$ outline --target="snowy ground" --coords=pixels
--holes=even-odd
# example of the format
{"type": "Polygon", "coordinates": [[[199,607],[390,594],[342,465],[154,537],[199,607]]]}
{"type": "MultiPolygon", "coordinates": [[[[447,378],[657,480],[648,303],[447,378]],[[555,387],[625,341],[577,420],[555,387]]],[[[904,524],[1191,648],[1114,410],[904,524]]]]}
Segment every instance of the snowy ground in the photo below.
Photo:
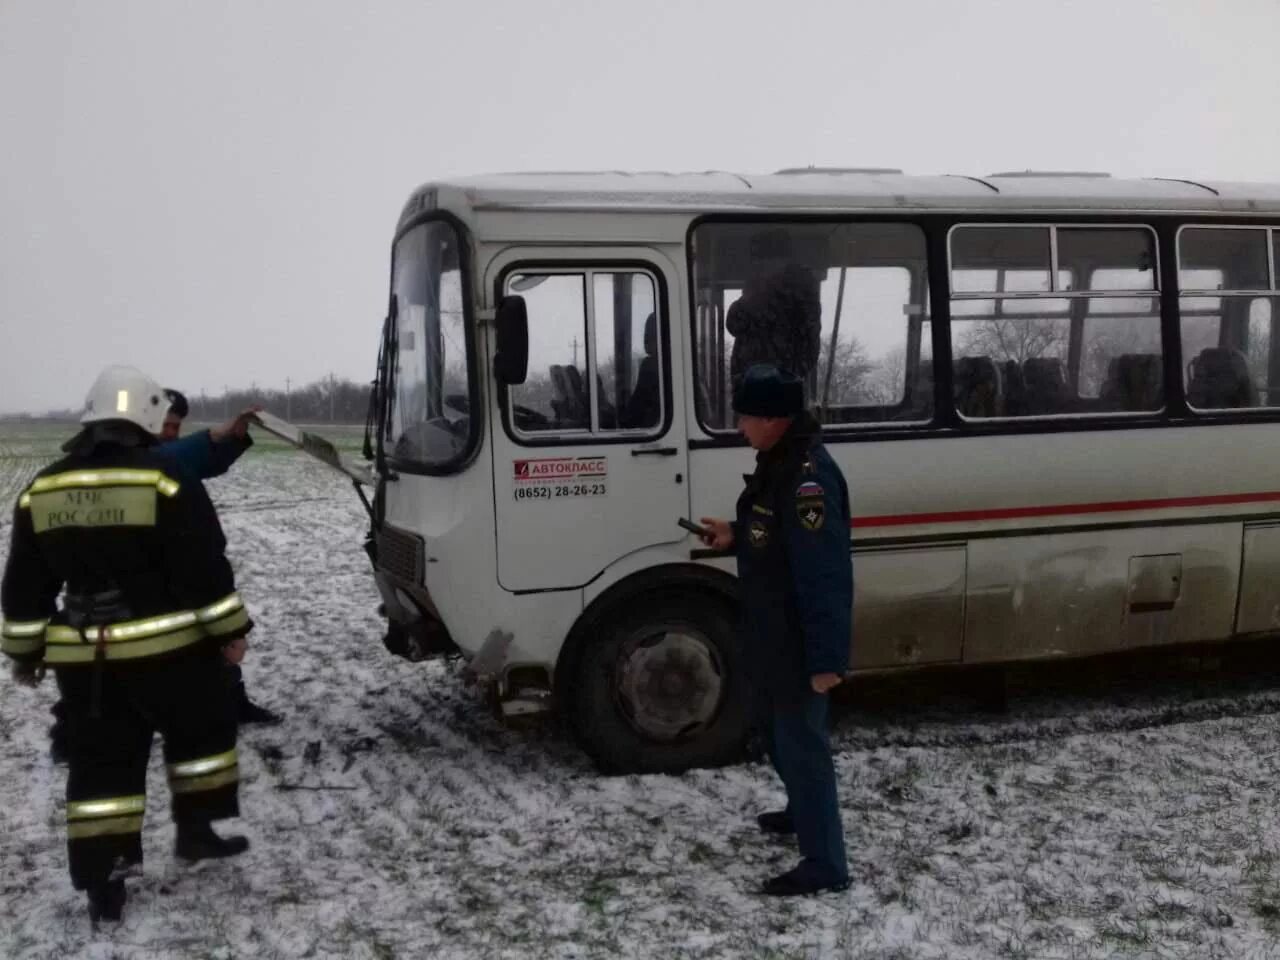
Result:
{"type": "MultiPolygon", "coordinates": [[[[919,958],[1280,957],[1279,683],[1235,675],[1162,680],[1153,688],[1032,686],[998,716],[961,703],[898,707],[893,687],[863,684],[839,719],[834,739],[854,880],[848,894],[784,903],[754,895],[759,880],[792,864],[794,851],[753,831],[753,814],[779,804],[782,790],[765,767],[756,765],[670,776],[602,778],[555,729],[506,730],[489,716],[454,664],[408,665],[383,651],[362,539],[362,511],[346,483],[296,455],[258,450],[210,488],[221,508],[244,594],[259,625],[245,672],[254,698],[289,714],[283,728],[245,730],[241,743],[243,829],[254,845],[242,859],[187,868],[173,861],[162,768],[153,757],[144,878],[134,882],[124,924],[94,932],[65,875],[61,800],[65,771],[48,763],[46,735],[52,683],[35,692],[0,683],[0,958],[779,957],[919,958]]],[[[12,497],[49,450],[45,438],[0,426],[0,495],[12,497]]],[[[7,506],[0,539],[8,542],[7,506]]]]}

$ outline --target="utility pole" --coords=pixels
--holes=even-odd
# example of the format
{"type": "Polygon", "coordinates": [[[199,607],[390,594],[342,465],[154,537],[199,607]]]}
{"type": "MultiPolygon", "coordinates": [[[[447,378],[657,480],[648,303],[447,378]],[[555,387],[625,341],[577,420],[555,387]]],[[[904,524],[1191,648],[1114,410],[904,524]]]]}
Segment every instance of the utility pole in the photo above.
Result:
{"type": "Polygon", "coordinates": [[[577,355],[578,343],[575,335],[573,339],[571,344],[573,353],[573,366],[577,367],[577,355]]]}
{"type": "Polygon", "coordinates": [[[290,378],[286,377],[286,420],[292,422],[291,403],[291,382],[290,378]]]}
{"type": "Polygon", "coordinates": [[[330,413],[329,424],[335,423],[335,409],[336,387],[336,377],[332,372],[330,375],[330,413]]]}

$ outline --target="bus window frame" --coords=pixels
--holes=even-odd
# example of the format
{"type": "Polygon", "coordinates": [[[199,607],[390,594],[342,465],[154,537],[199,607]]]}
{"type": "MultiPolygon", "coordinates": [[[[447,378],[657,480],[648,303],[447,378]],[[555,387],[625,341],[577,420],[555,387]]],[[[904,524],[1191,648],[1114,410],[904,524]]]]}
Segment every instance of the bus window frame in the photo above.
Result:
{"type": "MultiPolygon", "coordinates": [[[[689,324],[691,355],[689,365],[693,378],[693,396],[697,396],[701,386],[699,364],[696,356],[699,344],[697,291],[693,282],[695,265],[693,235],[699,226],[717,223],[766,223],[843,226],[856,225],[908,224],[919,229],[924,240],[925,271],[922,284],[925,300],[919,320],[921,325],[930,324],[930,355],[934,368],[933,386],[934,394],[933,410],[928,418],[909,420],[891,418],[822,424],[823,436],[841,436],[848,432],[864,433],[868,431],[890,432],[907,430],[916,433],[933,425],[938,417],[937,366],[937,334],[931,247],[929,231],[920,218],[871,214],[859,216],[830,215],[742,214],[707,214],[693,218],[687,229],[685,247],[690,309],[689,324]]],[[[694,403],[695,423],[710,439],[690,438],[690,448],[713,446],[738,446],[746,444],[734,428],[712,427],[703,419],[702,410],[694,403]]],[[[914,399],[911,379],[906,379],[904,398],[897,405],[835,405],[871,411],[902,411],[909,410],[914,399]]],[[[717,332],[718,347],[724,343],[724,326],[728,312],[725,306],[720,317],[717,332]]],[[[922,341],[917,341],[917,369],[922,341]]],[[[912,341],[908,326],[908,347],[912,341]]]]}
{"type": "MultiPolygon", "coordinates": [[[[665,276],[658,263],[642,259],[580,258],[570,259],[526,258],[504,265],[494,280],[494,302],[499,303],[505,294],[508,278],[519,273],[542,273],[583,276],[585,293],[588,298],[595,297],[588,279],[591,273],[643,273],[654,281],[656,322],[659,326],[663,413],[658,425],[648,429],[600,431],[592,428],[552,433],[525,433],[516,428],[511,417],[511,400],[509,390],[500,386],[495,391],[503,428],[508,438],[517,445],[529,448],[647,443],[661,438],[670,431],[673,420],[673,397],[671,352],[672,324],[670,320],[668,289],[665,276]]],[[[588,321],[586,349],[594,351],[596,332],[588,321]]],[[[598,401],[593,401],[591,413],[593,424],[597,418],[598,401]]]]}
{"type": "Polygon", "coordinates": [[[1159,233],[1152,224],[1143,222],[1129,222],[1081,223],[1055,219],[1041,222],[1001,222],[958,221],[947,230],[947,278],[949,286],[954,269],[952,255],[954,233],[958,230],[968,228],[1040,228],[1050,230],[1049,291],[967,291],[950,294],[950,300],[1031,299],[1080,299],[1095,298],[1112,299],[1145,297],[1155,299],[1161,297],[1163,291],[1161,253],[1159,246],[1159,233]],[[1061,266],[1059,262],[1057,230],[1061,229],[1092,229],[1107,230],[1140,229],[1151,234],[1156,258],[1153,273],[1154,284],[1151,288],[1126,290],[1061,290],[1057,287],[1061,266]]]}
{"type": "MultiPolygon", "coordinates": [[[[1280,235],[1280,214],[1249,215],[1234,211],[1222,214],[1132,211],[1060,212],[972,211],[893,214],[882,210],[821,213],[717,212],[692,216],[686,229],[687,323],[691,346],[696,350],[697,292],[694,285],[694,230],[708,222],[769,223],[913,223],[925,231],[932,327],[935,401],[933,418],[927,422],[855,426],[823,426],[824,441],[832,444],[918,440],[934,437],[1010,436],[1064,432],[1126,430],[1280,422],[1280,407],[1265,407],[1194,410],[1186,403],[1179,306],[1177,232],[1184,227],[1265,227],[1280,235]],[[948,229],[960,223],[973,223],[979,216],[983,225],[1033,226],[1048,223],[1071,227],[1142,226],[1156,232],[1159,290],[1142,292],[1159,300],[1164,380],[1164,408],[1159,411],[1121,412],[990,419],[966,421],[954,411],[948,229]]],[[[689,449],[740,448],[748,445],[739,434],[709,428],[696,408],[693,422],[702,434],[690,433],[689,449]]]]}
{"type": "MultiPolygon", "coordinates": [[[[1007,301],[1066,300],[1069,308],[1065,318],[1069,326],[1069,358],[1071,341],[1075,336],[1076,319],[1072,303],[1078,300],[1145,299],[1160,303],[1161,362],[1163,366],[1166,340],[1163,313],[1164,281],[1159,232],[1152,224],[1140,222],[1114,221],[1094,224],[1063,221],[1057,218],[1034,222],[1006,222],[962,221],[954,223],[947,231],[947,281],[949,288],[954,270],[952,253],[954,234],[960,229],[1035,228],[1048,230],[1049,236],[1049,291],[968,291],[950,294],[948,306],[948,331],[954,318],[950,315],[950,301],[994,301],[998,304],[1007,301]],[[1062,268],[1059,258],[1058,229],[1143,230],[1151,235],[1155,260],[1152,273],[1153,287],[1143,289],[1063,290],[1058,288],[1062,268]]],[[[1019,422],[1024,421],[1091,420],[1101,418],[1146,418],[1163,414],[1169,403],[1167,385],[1162,383],[1162,406],[1156,410],[1075,412],[968,418],[955,409],[954,393],[947,400],[963,424],[1019,422]]],[[[1069,384],[1074,395],[1080,398],[1078,382],[1069,384]]],[[[1067,359],[1068,374],[1075,372],[1067,359]]]]}
{"type": "Polygon", "coordinates": [[[1267,257],[1269,288],[1263,289],[1253,289],[1245,288],[1225,290],[1220,289],[1210,290],[1195,287],[1179,291],[1180,296],[1193,296],[1238,297],[1249,296],[1280,297],[1280,288],[1277,284],[1274,244],[1280,233],[1280,226],[1266,223],[1255,225],[1233,223],[1225,224],[1186,222],[1178,226],[1175,236],[1175,249],[1177,260],[1175,272],[1179,277],[1182,267],[1182,238],[1185,231],[1198,229],[1235,230],[1260,231],[1264,233],[1267,257]]]}
{"type": "MultiPolygon", "coordinates": [[[[437,464],[429,464],[396,456],[386,444],[391,423],[391,408],[387,407],[387,422],[378,426],[378,444],[384,460],[393,473],[426,476],[448,476],[463,472],[473,464],[483,447],[485,417],[480,379],[483,374],[479,361],[480,346],[477,334],[473,288],[473,239],[466,225],[459,217],[445,210],[429,210],[402,223],[393,236],[390,249],[388,295],[394,295],[396,246],[407,233],[426,223],[437,221],[446,223],[453,229],[458,243],[460,280],[462,296],[464,336],[467,350],[468,400],[469,407],[467,443],[451,460],[437,464]]],[[[393,377],[388,384],[392,403],[395,403],[395,382],[393,377]]]]}
{"type": "MultiPolygon", "coordinates": [[[[1275,246],[1280,236],[1280,223],[1261,222],[1256,224],[1204,222],[1187,221],[1179,224],[1175,232],[1175,262],[1173,270],[1175,277],[1180,277],[1182,269],[1182,235],[1189,230],[1238,230],[1262,232],[1265,244],[1269,287],[1262,289],[1239,288],[1225,289],[1210,289],[1195,287],[1178,290],[1178,328],[1179,346],[1182,369],[1179,378],[1185,401],[1186,382],[1181,378],[1190,365],[1188,359],[1181,355],[1182,317],[1181,304],[1182,298],[1212,298],[1238,300],[1266,299],[1273,303],[1272,325],[1277,326],[1274,304],[1280,304],[1280,279],[1276,272],[1275,246]]],[[[1268,414],[1280,416],[1280,404],[1262,404],[1250,407],[1197,408],[1186,403],[1190,416],[1219,422],[1232,417],[1239,417],[1248,422],[1265,419],[1268,414]]],[[[1224,334],[1221,314],[1226,310],[1219,308],[1219,336],[1224,334]]],[[[1275,392],[1276,388],[1269,388],[1268,392],[1275,392]]]]}

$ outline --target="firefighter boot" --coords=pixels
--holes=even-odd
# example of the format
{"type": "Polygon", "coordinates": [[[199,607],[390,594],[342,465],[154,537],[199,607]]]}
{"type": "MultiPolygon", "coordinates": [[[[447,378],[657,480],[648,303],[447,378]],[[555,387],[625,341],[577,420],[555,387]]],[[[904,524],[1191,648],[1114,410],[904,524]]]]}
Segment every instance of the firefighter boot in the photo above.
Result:
{"type": "Polygon", "coordinates": [[[275,713],[250,701],[241,684],[237,712],[238,723],[242,725],[247,724],[277,725],[282,722],[282,718],[275,713]]]}
{"type": "Polygon", "coordinates": [[[91,922],[95,924],[100,921],[117,922],[121,920],[123,908],[127,899],[124,880],[121,878],[103,880],[88,889],[88,909],[91,922]]]}
{"type": "Polygon", "coordinates": [[[50,754],[54,764],[65,765],[69,760],[69,748],[68,735],[64,704],[59,700],[51,709],[54,721],[49,730],[50,740],[50,754]]]}
{"type": "Polygon", "coordinates": [[[208,859],[226,858],[245,852],[249,846],[249,840],[241,835],[222,837],[215,833],[208,821],[186,821],[178,824],[175,852],[179,858],[192,862],[208,859]]]}
{"type": "Polygon", "coordinates": [[[69,758],[69,749],[64,722],[58,721],[50,727],[50,757],[55,765],[67,765],[69,758]]]}
{"type": "Polygon", "coordinates": [[[282,718],[272,711],[252,702],[249,697],[239,666],[230,666],[229,671],[235,691],[237,719],[239,725],[250,724],[276,725],[282,722],[282,718]]]}

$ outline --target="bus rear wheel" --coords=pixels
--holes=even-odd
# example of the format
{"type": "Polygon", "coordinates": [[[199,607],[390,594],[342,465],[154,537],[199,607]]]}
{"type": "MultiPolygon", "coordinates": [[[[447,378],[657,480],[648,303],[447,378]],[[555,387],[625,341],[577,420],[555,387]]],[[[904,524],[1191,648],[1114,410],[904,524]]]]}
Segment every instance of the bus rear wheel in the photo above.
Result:
{"type": "Polygon", "coordinates": [[[571,717],[577,736],[589,754],[606,772],[677,772],[691,768],[723,765],[741,759],[748,729],[749,702],[730,606],[718,597],[697,591],[664,592],[635,596],[601,621],[585,638],[573,683],[571,717]]]}

